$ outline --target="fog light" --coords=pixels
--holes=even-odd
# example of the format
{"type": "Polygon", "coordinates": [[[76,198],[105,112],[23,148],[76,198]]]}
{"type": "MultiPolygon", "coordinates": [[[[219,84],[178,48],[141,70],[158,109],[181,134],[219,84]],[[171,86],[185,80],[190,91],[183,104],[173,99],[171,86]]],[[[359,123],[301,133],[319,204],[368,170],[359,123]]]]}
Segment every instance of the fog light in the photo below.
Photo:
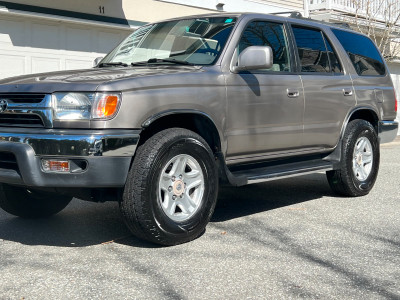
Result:
{"type": "Polygon", "coordinates": [[[69,161],[61,160],[43,159],[42,162],[42,166],[44,171],[47,172],[58,172],[69,173],[70,171],[70,165],[69,161]]]}

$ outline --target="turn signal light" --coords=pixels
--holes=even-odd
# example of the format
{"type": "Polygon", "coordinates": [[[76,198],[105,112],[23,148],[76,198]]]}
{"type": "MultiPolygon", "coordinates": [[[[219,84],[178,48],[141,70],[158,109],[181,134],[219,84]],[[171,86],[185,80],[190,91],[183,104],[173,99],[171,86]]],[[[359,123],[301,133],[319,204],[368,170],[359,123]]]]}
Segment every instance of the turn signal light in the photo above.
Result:
{"type": "Polygon", "coordinates": [[[94,118],[109,118],[113,116],[117,111],[119,102],[119,98],[117,95],[103,94],[99,94],[100,98],[96,100],[95,114],[94,118]]]}
{"type": "Polygon", "coordinates": [[[43,159],[42,162],[42,166],[44,171],[47,172],[56,172],[69,173],[70,171],[70,165],[69,161],[59,160],[43,159]]]}
{"type": "Polygon", "coordinates": [[[399,111],[398,110],[398,105],[397,101],[396,90],[394,89],[395,103],[395,112],[399,111]]]}

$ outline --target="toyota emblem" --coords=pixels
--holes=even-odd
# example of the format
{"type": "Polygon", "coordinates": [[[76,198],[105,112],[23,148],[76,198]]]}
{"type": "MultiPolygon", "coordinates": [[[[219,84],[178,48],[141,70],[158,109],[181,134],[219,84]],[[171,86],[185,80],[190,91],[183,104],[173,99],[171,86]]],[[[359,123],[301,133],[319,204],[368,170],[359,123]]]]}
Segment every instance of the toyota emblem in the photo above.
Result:
{"type": "Polygon", "coordinates": [[[3,99],[1,99],[0,102],[0,113],[4,112],[7,108],[8,104],[7,100],[3,99]]]}

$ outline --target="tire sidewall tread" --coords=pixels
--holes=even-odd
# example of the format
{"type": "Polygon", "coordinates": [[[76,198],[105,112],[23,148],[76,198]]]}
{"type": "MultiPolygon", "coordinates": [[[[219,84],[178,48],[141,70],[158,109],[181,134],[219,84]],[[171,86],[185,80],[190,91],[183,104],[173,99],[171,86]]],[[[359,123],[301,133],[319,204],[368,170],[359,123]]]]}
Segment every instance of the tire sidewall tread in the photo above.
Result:
{"type": "Polygon", "coordinates": [[[121,213],[126,224],[133,233],[140,238],[164,245],[173,245],[183,243],[194,239],[202,233],[212,214],[216,203],[218,179],[213,153],[207,143],[197,134],[189,130],[178,128],[173,128],[161,131],[139,146],[129,173],[120,205],[121,213]],[[167,217],[161,207],[157,197],[159,177],[163,166],[171,158],[183,151],[190,152],[189,155],[194,156],[201,166],[206,185],[201,206],[193,217],[183,222],[175,222],[167,217]]]}
{"type": "Polygon", "coordinates": [[[328,181],[333,191],[341,195],[350,197],[363,196],[369,193],[375,183],[378,174],[380,158],[379,143],[377,134],[372,124],[365,120],[355,119],[348,123],[342,142],[342,156],[339,169],[327,172],[328,181]],[[352,169],[352,163],[354,150],[357,140],[361,137],[367,137],[371,144],[373,155],[373,164],[371,172],[365,180],[359,181],[355,176],[352,169]]]}

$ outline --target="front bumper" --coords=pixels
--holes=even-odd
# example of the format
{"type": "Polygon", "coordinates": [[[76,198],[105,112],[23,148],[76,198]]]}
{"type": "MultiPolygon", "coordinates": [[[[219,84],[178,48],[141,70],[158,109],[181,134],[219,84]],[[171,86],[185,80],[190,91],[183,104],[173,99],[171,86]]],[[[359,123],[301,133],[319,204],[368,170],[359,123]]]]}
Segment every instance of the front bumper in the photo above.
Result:
{"type": "Polygon", "coordinates": [[[0,182],[35,187],[84,187],[88,188],[105,187],[122,187],[125,183],[132,158],[135,152],[139,138],[140,130],[73,130],[10,128],[2,127],[0,131],[0,182]],[[42,168],[42,161],[45,158],[68,160],[75,166],[82,166],[74,168],[68,173],[45,172],[42,168]]]}
{"type": "Polygon", "coordinates": [[[398,125],[399,125],[397,121],[380,121],[379,124],[379,138],[380,144],[392,142],[396,137],[398,132],[398,125]]]}

